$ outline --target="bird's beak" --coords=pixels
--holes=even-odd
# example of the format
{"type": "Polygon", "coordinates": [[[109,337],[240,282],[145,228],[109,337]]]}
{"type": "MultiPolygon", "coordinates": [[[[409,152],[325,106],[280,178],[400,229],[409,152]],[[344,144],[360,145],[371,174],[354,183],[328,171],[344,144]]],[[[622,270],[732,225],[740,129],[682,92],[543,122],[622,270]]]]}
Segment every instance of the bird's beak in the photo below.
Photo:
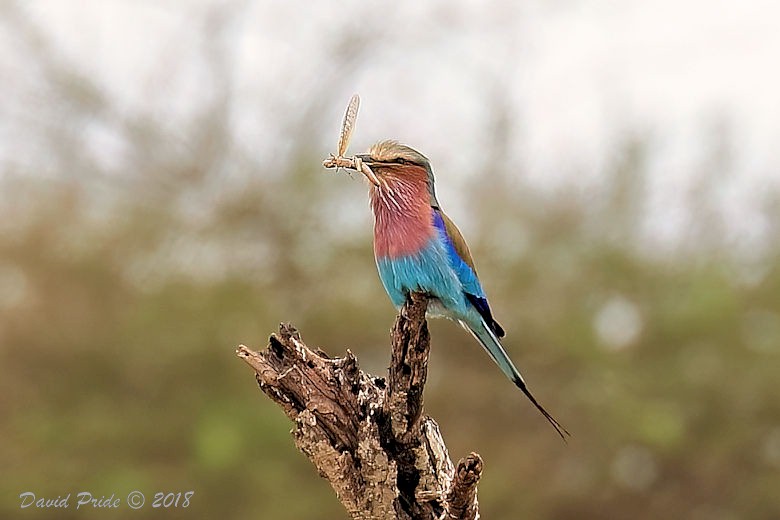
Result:
{"type": "Polygon", "coordinates": [[[370,167],[369,165],[372,160],[370,155],[366,154],[355,154],[355,163],[356,169],[366,176],[366,177],[374,186],[379,187],[382,185],[379,179],[370,167]]]}

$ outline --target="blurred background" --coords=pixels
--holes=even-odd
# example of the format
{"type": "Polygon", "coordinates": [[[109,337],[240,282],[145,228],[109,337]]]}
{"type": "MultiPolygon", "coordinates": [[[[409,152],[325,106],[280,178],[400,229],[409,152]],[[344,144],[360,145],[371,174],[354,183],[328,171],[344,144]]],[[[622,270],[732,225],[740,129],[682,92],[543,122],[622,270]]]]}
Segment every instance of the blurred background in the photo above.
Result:
{"type": "Polygon", "coordinates": [[[483,518],[596,519],[775,519],[780,517],[780,259],[780,38],[775,1],[745,1],[403,1],[384,6],[355,0],[334,5],[316,2],[127,0],[91,1],[0,1],[0,515],[4,518],[347,518],[328,485],[293,446],[288,419],[257,388],[251,370],[233,355],[238,343],[261,349],[280,321],[293,321],[307,342],[337,356],[349,347],[371,373],[384,374],[394,313],[376,275],[371,248],[371,219],[363,180],[321,169],[321,160],[334,150],[343,111],[352,92],[364,100],[350,151],[363,151],[377,139],[398,138],[428,155],[437,174],[439,199],[469,240],[497,317],[509,331],[506,345],[541,401],[574,435],[567,447],[473,341],[452,323],[435,321],[426,410],[439,421],[453,460],[477,450],[486,461],[479,495],[483,518]],[[20,492],[51,498],[81,491],[123,498],[135,488],[147,494],[195,490],[189,509],[94,511],[20,509],[20,492]]]}

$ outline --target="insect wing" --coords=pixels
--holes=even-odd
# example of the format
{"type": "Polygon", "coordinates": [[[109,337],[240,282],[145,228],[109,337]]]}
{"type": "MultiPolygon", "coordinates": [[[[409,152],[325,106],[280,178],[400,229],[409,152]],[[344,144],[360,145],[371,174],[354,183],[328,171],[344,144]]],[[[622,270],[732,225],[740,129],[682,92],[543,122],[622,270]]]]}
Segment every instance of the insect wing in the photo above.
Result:
{"type": "Polygon", "coordinates": [[[358,112],[360,101],[358,94],[354,94],[351,99],[347,108],[343,121],[340,135],[338,143],[337,154],[339,157],[343,157],[346,152],[348,146],[353,132],[358,112]]]}

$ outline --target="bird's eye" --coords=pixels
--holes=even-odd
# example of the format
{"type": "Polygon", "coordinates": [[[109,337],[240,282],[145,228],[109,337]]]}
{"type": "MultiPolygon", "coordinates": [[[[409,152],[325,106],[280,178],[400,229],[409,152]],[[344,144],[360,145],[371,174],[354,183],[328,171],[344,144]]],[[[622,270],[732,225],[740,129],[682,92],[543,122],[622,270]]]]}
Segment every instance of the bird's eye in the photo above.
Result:
{"type": "Polygon", "coordinates": [[[403,165],[407,163],[408,162],[404,159],[402,158],[398,158],[394,161],[396,162],[403,165]]]}

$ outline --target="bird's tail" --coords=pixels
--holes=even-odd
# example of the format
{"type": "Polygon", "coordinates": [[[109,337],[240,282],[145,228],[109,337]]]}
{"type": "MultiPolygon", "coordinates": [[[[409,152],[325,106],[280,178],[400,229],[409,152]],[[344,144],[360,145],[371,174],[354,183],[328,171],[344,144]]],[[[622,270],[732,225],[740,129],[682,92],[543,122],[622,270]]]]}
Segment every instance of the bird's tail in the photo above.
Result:
{"type": "Polygon", "coordinates": [[[462,326],[470,332],[480,343],[493,360],[507,377],[519,388],[550,423],[561,437],[565,440],[565,436],[570,435],[568,431],[549,413],[539,403],[532,394],[528,388],[523,378],[511,360],[493,331],[488,326],[482,318],[477,327],[471,327],[463,321],[460,322],[462,326]]]}

